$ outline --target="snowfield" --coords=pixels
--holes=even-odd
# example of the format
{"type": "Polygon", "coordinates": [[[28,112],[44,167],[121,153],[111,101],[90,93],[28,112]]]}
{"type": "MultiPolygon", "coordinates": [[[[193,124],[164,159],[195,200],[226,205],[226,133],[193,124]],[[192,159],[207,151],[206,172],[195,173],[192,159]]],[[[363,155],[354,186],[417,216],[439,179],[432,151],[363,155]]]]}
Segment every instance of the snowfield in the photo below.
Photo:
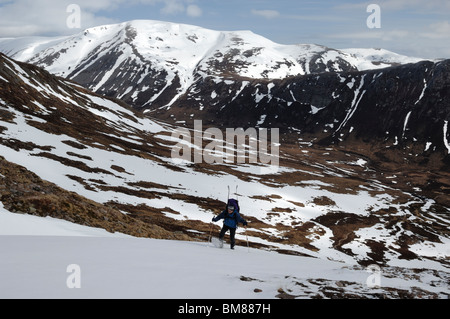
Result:
{"type": "Polygon", "coordinates": [[[123,234],[110,234],[103,230],[78,225],[55,219],[9,213],[0,206],[0,283],[0,298],[91,298],[212,299],[271,299],[276,297],[291,296],[298,298],[329,297],[327,289],[334,293],[346,293],[353,296],[377,298],[391,288],[409,290],[428,290],[439,296],[448,292],[448,282],[436,282],[432,271],[418,274],[411,270],[401,269],[402,273],[411,272],[409,277],[396,278],[396,269],[390,267],[385,269],[352,267],[343,263],[315,258],[294,256],[239,246],[230,251],[228,243],[221,250],[206,242],[190,242],[134,238],[123,234]]]}

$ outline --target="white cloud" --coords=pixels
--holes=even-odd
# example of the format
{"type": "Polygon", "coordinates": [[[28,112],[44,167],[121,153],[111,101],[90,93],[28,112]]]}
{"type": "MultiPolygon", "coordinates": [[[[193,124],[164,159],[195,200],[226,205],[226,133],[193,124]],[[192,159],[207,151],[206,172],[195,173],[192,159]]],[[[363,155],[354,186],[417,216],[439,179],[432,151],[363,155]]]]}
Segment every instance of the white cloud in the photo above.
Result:
{"type": "Polygon", "coordinates": [[[167,0],[163,2],[165,2],[165,5],[161,11],[161,13],[169,15],[173,15],[185,12],[185,7],[183,1],[177,0],[167,0]]]}
{"type": "MultiPolygon", "coordinates": [[[[74,29],[69,28],[66,22],[71,13],[67,11],[68,6],[75,1],[71,0],[54,1],[46,0],[18,0],[13,2],[7,2],[0,7],[0,37],[12,37],[50,34],[51,35],[64,35],[74,33],[74,29]]],[[[77,0],[77,5],[81,8],[81,28],[86,28],[101,24],[117,22],[112,19],[96,16],[95,12],[102,9],[106,9],[118,4],[121,0],[113,0],[109,1],[103,0],[92,1],[86,0],[77,0]]]]}
{"type": "Polygon", "coordinates": [[[438,23],[432,24],[426,32],[419,32],[412,30],[399,29],[391,30],[385,30],[381,29],[373,30],[351,32],[343,33],[327,34],[324,38],[341,41],[347,45],[352,45],[352,47],[383,48],[401,54],[415,57],[432,59],[439,58],[450,58],[450,46],[446,45],[450,39],[450,23],[444,21],[438,23]],[[437,45],[437,40],[440,40],[441,45],[437,45]]]}
{"type": "Polygon", "coordinates": [[[107,24],[120,22],[114,19],[101,16],[100,11],[106,11],[117,10],[121,5],[126,4],[129,6],[150,6],[159,8],[159,12],[163,15],[174,15],[181,14],[193,17],[198,17],[202,15],[202,11],[200,7],[196,5],[194,0],[61,0],[57,1],[51,0],[0,0],[0,37],[13,37],[43,35],[69,35],[81,30],[68,28],[66,21],[71,13],[66,10],[69,5],[73,3],[77,4],[81,9],[81,29],[85,29],[90,27],[107,24]]]}
{"type": "Polygon", "coordinates": [[[161,3],[165,6],[161,9],[161,13],[167,15],[185,14],[190,17],[198,17],[202,16],[203,12],[201,8],[197,5],[192,3],[194,0],[139,0],[147,3],[151,2],[152,3],[161,3]]]}
{"type": "Polygon", "coordinates": [[[331,34],[328,35],[329,38],[344,39],[353,39],[362,40],[379,39],[385,41],[396,41],[407,38],[412,36],[411,32],[404,30],[392,30],[388,31],[378,30],[367,30],[369,31],[354,32],[331,34]]]}
{"type": "Polygon", "coordinates": [[[428,1],[420,0],[378,0],[378,3],[383,9],[395,11],[404,10],[415,10],[420,12],[427,11],[436,11],[436,10],[440,11],[444,10],[444,12],[450,10],[450,2],[447,0],[426,0],[428,1]]]}
{"type": "Polygon", "coordinates": [[[379,5],[382,11],[395,12],[403,11],[407,10],[412,12],[414,11],[424,13],[422,12],[447,13],[450,9],[450,1],[446,0],[379,0],[374,1],[370,1],[357,3],[349,2],[345,2],[337,4],[334,8],[336,9],[361,11],[366,9],[369,4],[373,3],[379,5]]]}
{"type": "Polygon", "coordinates": [[[191,4],[190,6],[189,4],[186,10],[187,15],[191,17],[198,17],[202,16],[202,9],[196,5],[191,4]]]}
{"type": "Polygon", "coordinates": [[[267,19],[271,19],[276,18],[280,16],[280,14],[278,11],[274,10],[251,10],[251,13],[254,15],[263,17],[267,19]]]}
{"type": "Polygon", "coordinates": [[[443,39],[445,38],[450,39],[450,25],[449,21],[439,21],[441,22],[437,22],[430,25],[429,29],[428,31],[419,33],[420,36],[423,37],[431,39],[443,39]]]}

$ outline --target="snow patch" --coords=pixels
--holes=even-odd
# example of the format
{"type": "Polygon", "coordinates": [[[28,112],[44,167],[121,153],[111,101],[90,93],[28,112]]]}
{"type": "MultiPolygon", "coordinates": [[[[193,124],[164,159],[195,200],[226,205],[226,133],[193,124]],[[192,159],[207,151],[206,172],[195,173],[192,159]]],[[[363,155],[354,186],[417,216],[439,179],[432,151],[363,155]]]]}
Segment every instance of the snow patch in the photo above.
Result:
{"type": "Polygon", "coordinates": [[[443,136],[444,144],[448,151],[448,154],[450,154],[450,144],[447,138],[448,125],[448,121],[444,121],[443,134],[443,136]]]}

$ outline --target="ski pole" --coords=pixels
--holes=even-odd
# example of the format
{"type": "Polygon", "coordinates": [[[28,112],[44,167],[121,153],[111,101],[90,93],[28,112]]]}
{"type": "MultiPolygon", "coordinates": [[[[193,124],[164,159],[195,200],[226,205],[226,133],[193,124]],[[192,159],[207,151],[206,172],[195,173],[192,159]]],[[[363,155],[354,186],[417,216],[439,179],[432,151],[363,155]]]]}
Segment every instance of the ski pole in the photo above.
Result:
{"type": "Polygon", "coordinates": [[[247,243],[248,253],[249,251],[249,243],[247,233],[247,228],[245,225],[245,232],[247,243]]]}
{"type": "Polygon", "coordinates": [[[212,234],[213,223],[211,221],[210,223],[210,231],[209,235],[208,242],[211,242],[212,234]]]}

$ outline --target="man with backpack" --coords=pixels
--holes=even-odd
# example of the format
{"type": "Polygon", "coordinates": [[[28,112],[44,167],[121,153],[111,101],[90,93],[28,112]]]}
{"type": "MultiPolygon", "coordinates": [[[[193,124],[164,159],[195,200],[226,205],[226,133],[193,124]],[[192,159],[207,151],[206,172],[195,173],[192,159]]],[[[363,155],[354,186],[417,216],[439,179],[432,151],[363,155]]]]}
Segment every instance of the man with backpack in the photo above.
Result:
{"type": "Polygon", "coordinates": [[[222,241],[226,232],[229,230],[230,232],[230,248],[234,250],[235,242],[235,233],[239,222],[246,226],[247,226],[247,222],[240,216],[239,211],[239,207],[238,202],[234,199],[229,199],[227,205],[226,209],[220,214],[212,219],[213,222],[216,222],[224,218],[223,226],[220,232],[219,236],[219,240],[222,241]]]}

